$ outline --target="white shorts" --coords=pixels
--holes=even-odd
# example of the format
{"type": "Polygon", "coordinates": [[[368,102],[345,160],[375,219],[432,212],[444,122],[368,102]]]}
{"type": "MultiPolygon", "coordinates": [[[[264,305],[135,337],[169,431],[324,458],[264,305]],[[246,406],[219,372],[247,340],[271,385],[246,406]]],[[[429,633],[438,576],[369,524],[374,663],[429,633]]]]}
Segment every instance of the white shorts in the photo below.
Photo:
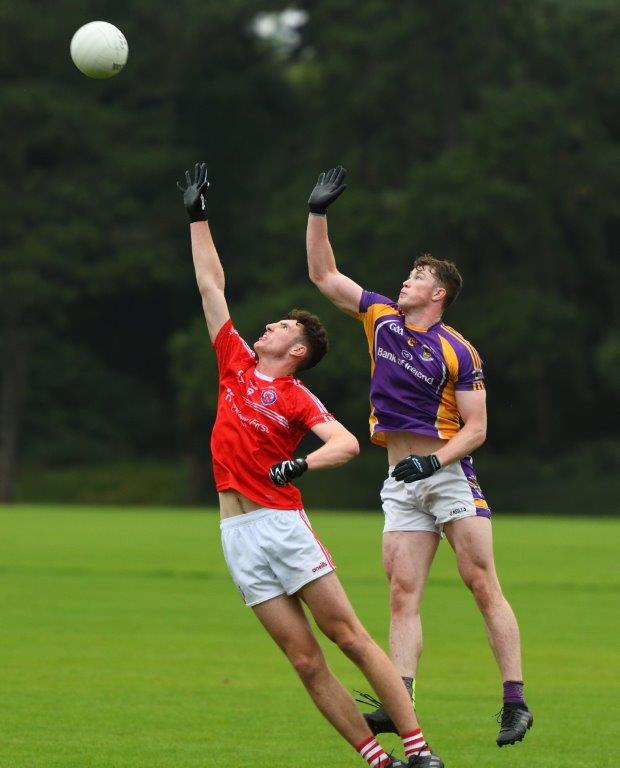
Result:
{"type": "Polygon", "coordinates": [[[383,485],[381,492],[382,505],[385,516],[384,532],[401,531],[429,531],[441,535],[444,523],[475,516],[490,517],[490,512],[482,494],[470,464],[457,461],[442,468],[428,478],[410,483],[395,480],[391,475],[394,466],[389,467],[388,476],[383,485]]]}
{"type": "Polygon", "coordinates": [[[253,606],[283,594],[292,595],[306,584],[335,569],[335,565],[328,551],[317,538],[303,510],[277,510],[263,508],[221,520],[221,533],[223,553],[231,575],[247,606],[253,606]]]}

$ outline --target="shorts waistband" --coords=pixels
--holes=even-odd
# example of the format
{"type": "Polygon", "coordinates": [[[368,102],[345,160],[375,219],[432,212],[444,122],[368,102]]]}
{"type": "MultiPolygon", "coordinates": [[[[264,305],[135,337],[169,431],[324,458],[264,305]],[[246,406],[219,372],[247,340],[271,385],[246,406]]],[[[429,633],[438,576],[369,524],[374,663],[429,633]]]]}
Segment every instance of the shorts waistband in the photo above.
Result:
{"type": "Polygon", "coordinates": [[[250,512],[244,513],[220,520],[220,528],[223,530],[253,523],[263,518],[283,512],[289,514],[301,511],[296,509],[288,510],[265,508],[260,508],[250,512]]]}

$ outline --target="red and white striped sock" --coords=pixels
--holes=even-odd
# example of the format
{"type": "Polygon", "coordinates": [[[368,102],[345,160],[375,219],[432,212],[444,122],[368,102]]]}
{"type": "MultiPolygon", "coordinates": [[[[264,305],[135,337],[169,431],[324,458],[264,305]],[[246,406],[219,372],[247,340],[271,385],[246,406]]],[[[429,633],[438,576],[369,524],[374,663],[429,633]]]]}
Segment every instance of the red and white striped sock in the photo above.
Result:
{"type": "Polygon", "coordinates": [[[377,741],[372,735],[355,747],[360,754],[368,763],[373,768],[386,768],[392,764],[392,760],[377,741]]]}
{"type": "Polygon", "coordinates": [[[431,755],[430,749],[426,743],[422,732],[420,728],[414,730],[400,735],[401,737],[406,757],[408,758],[415,755],[426,756],[431,755]]]}

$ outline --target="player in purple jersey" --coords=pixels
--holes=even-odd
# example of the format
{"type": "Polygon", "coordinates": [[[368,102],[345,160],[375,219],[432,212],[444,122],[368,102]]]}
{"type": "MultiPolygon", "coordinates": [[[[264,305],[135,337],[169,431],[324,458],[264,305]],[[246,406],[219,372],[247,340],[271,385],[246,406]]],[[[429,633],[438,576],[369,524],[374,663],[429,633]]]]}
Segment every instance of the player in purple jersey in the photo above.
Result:
{"type": "MultiPolygon", "coordinates": [[[[326,215],[328,206],[345,190],[345,169],[340,166],[320,175],[308,202],[307,250],[310,279],[337,307],[363,322],[371,360],[370,423],[371,441],[387,448],[389,470],[380,495],[385,516],[383,547],[384,565],[390,582],[391,602],[390,648],[392,658],[410,694],[423,644],[419,611],[422,595],[442,531],[455,551],[460,576],[473,595],[485,621],[488,638],[503,680],[503,706],[497,743],[499,747],[521,741],[534,720],[524,700],[519,629],[515,616],[500,587],[494,564],[490,511],[479,486],[470,454],[486,440],[486,397],[482,362],[477,351],[464,337],[441,321],[443,312],[456,298],[462,286],[462,277],[453,262],[438,260],[427,254],[417,259],[402,285],[396,301],[364,289],[338,270],[328,235],[326,215]]],[[[381,706],[365,716],[375,734],[395,729],[385,709],[381,706]]]]}

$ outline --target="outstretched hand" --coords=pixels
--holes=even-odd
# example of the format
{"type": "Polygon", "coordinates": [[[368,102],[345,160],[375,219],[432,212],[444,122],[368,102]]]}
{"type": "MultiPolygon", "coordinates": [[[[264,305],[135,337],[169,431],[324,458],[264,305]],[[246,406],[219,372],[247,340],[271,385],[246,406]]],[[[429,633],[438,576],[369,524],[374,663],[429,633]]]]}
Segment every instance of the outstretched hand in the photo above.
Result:
{"type": "Polygon", "coordinates": [[[203,221],[208,219],[206,208],[205,193],[209,186],[207,178],[207,167],[205,162],[195,164],[194,175],[193,182],[189,171],[185,172],[186,187],[184,187],[181,182],[177,182],[177,187],[183,194],[183,201],[189,217],[190,222],[203,221]]]}
{"type": "Polygon", "coordinates": [[[328,206],[338,198],[347,187],[343,182],[347,172],[342,166],[339,165],[326,172],[321,173],[308,201],[309,209],[310,213],[317,215],[326,215],[328,206]]]}

